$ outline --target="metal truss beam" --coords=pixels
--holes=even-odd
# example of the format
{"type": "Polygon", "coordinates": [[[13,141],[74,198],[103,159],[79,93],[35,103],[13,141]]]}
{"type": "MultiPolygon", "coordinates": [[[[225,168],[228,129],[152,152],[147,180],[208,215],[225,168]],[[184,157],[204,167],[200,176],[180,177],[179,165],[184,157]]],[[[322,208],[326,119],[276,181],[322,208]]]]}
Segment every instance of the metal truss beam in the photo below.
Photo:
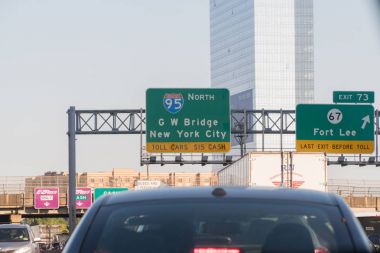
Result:
{"type": "Polygon", "coordinates": [[[330,160],[326,163],[329,165],[339,165],[343,167],[346,166],[360,166],[358,167],[366,166],[375,165],[373,166],[379,167],[380,166],[380,162],[373,162],[373,163],[365,161],[343,161],[345,162],[333,161],[330,160]]]}
{"type": "Polygon", "coordinates": [[[76,110],[76,134],[144,134],[145,132],[145,111],[144,109],[139,109],[135,110],[76,110]]]}
{"type": "Polygon", "coordinates": [[[203,166],[208,165],[217,164],[225,166],[233,163],[231,162],[233,161],[228,162],[221,160],[213,160],[205,162],[200,161],[196,160],[180,161],[181,162],[173,161],[164,161],[166,160],[161,161],[151,162],[148,160],[142,160],[141,162],[143,165],[152,164],[160,165],[161,163],[161,166],[166,165],[173,165],[178,164],[182,166],[183,165],[201,165],[203,166]]]}
{"type": "MultiPolygon", "coordinates": [[[[76,134],[145,134],[145,124],[146,122],[145,109],[135,109],[131,110],[76,110],[76,134]]],[[[296,120],[295,110],[266,110],[231,110],[231,134],[295,134],[296,120]]],[[[379,118],[378,110],[375,117],[379,118]]]]}
{"type": "Polygon", "coordinates": [[[327,164],[330,165],[339,165],[343,167],[344,166],[350,166],[352,165],[361,167],[366,166],[374,166],[379,167],[380,165],[380,161],[378,161],[378,157],[374,156],[362,155],[350,155],[344,156],[346,155],[341,155],[339,156],[329,156],[328,159],[327,164]]]}
{"type": "Polygon", "coordinates": [[[225,166],[233,163],[234,160],[237,160],[231,155],[220,154],[206,153],[197,153],[189,154],[185,153],[185,154],[180,153],[176,155],[172,154],[155,153],[153,154],[146,154],[142,156],[140,161],[141,165],[157,164],[162,166],[165,165],[173,164],[186,165],[184,164],[193,165],[203,165],[201,166],[212,164],[219,164],[225,166]]]}
{"type": "MultiPolygon", "coordinates": [[[[145,109],[137,109],[133,110],[76,110],[76,134],[145,134],[145,125],[146,121],[145,114],[145,109]]],[[[231,133],[235,134],[295,134],[295,110],[231,110],[231,133]]]]}
{"type": "Polygon", "coordinates": [[[231,134],[294,134],[296,125],[295,124],[295,110],[266,110],[231,110],[231,134]]]}

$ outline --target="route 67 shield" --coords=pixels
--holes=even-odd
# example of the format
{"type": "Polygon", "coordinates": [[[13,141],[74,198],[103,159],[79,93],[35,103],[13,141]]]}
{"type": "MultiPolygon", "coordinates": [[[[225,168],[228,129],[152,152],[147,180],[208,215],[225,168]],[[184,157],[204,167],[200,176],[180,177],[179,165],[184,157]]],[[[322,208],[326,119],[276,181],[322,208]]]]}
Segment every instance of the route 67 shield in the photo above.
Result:
{"type": "Polygon", "coordinates": [[[167,111],[172,114],[176,114],[177,113],[183,108],[184,104],[184,99],[181,93],[168,93],[164,95],[163,100],[163,105],[166,111],[167,111]]]}

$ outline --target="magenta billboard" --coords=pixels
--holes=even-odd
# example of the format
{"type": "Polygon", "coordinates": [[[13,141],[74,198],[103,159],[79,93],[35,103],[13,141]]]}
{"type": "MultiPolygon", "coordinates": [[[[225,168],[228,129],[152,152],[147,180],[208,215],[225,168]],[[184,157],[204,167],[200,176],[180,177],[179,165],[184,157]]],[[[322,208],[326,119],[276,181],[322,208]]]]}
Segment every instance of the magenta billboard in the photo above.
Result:
{"type": "Polygon", "coordinates": [[[92,202],[92,189],[90,188],[76,188],[76,208],[79,209],[87,209],[91,206],[92,202]]]}
{"type": "Polygon", "coordinates": [[[34,188],[34,208],[37,209],[58,209],[59,207],[59,188],[57,187],[42,187],[38,188],[34,188]]]}

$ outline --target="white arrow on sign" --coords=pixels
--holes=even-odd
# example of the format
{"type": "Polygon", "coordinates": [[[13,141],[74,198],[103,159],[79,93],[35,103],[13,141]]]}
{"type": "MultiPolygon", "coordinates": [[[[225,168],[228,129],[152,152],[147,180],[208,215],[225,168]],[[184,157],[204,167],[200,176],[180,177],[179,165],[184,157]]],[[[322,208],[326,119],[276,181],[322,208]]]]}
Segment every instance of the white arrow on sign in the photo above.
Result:
{"type": "Polygon", "coordinates": [[[46,207],[50,205],[50,203],[48,202],[44,202],[44,204],[46,207]]]}
{"type": "Polygon", "coordinates": [[[77,201],[77,204],[79,207],[83,205],[83,203],[79,201],[78,203],[77,201]]]}
{"type": "Polygon", "coordinates": [[[365,128],[368,122],[369,124],[370,122],[370,118],[368,114],[367,117],[366,115],[363,119],[362,117],[363,123],[361,127],[362,129],[366,129],[365,128]]]}

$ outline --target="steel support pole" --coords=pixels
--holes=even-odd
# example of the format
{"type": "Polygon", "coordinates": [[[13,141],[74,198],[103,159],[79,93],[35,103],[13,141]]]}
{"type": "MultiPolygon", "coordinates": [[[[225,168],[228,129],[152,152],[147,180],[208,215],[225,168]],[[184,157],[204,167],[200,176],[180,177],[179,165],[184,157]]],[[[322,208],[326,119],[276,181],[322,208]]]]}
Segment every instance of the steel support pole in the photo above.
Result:
{"type": "Polygon", "coordinates": [[[75,229],[76,223],[76,205],[75,201],[76,197],[76,161],[75,138],[76,138],[75,134],[76,130],[75,121],[75,107],[71,106],[68,111],[68,127],[69,161],[69,231],[71,235],[75,229]]]}
{"type": "Polygon", "coordinates": [[[281,161],[281,186],[284,186],[284,163],[283,158],[284,160],[283,151],[283,112],[281,108],[280,113],[280,128],[281,126],[280,133],[280,143],[281,161]]]}
{"type": "Polygon", "coordinates": [[[376,122],[375,127],[376,127],[375,134],[375,146],[376,144],[375,149],[376,155],[375,160],[377,164],[378,160],[378,151],[379,153],[378,147],[379,143],[378,143],[379,127],[379,110],[376,110],[375,113],[375,124],[376,122]]]}
{"type": "Polygon", "coordinates": [[[290,160],[290,165],[288,167],[288,171],[290,171],[290,174],[288,186],[289,188],[293,188],[293,173],[294,169],[292,168],[294,168],[293,161],[293,152],[289,152],[290,160]]]}
{"type": "Polygon", "coordinates": [[[243,136],[242,138],[241,136],[240,145],[240,157],[242,158],[244,155],[244,147],[242,141],[243,136]]]}
{"type": "MultiPolygon", "coordinates": [[[[141,122],[140,127],[140,166],[143,166],[142,160],[143,156],[143,127],[142,116],[143,118],[142,113],[142,108],[140,108],[140,118],[141,122]]],[[[145,149],[146,151],[146,146],[145,149]]]]}
{"type": "Polygon", "coordinates": [[[265,146],[265,140],[264,138],[266,125],[265,122],[265,111],[263,107],[262,109],[262,152],[264,152],[265,146]]]}
{"type": "Polygon", "coordinates": [[[248,137],[247,133],[248,119],[247,112],[248,111],[244,110],[244,135],[243,150],[243,154],[244,156],[247,152],[246,147],[246,142],[248,137]]]}

